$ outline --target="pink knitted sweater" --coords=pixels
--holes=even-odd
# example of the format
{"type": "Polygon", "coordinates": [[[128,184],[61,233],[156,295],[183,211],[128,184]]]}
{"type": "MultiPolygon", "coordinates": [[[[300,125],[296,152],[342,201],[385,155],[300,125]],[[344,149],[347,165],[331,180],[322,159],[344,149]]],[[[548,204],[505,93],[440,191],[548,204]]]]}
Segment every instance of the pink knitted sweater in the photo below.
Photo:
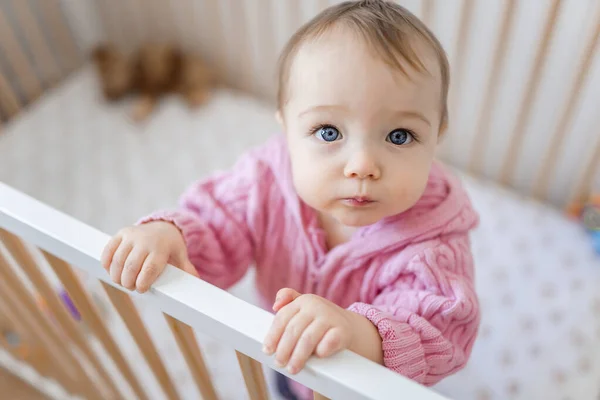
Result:
{"type": "Polygon", "coordinates": [[[470,248],[469,231],[477,225],[478,217],[461,185],[437,163],[433,166],[425,193],[414,207],[405,212],[360,229],[351,240],[328,251],[324,233],[319,226],[316,213],[299,199],[293,187],[285,137],[278,135],[265,144],[246,153],[233,168],[193,184],[183,195],[177,209],[157,212],[141,221],[168,220],[180,227],[186,241],[190,260],[204,280],[225,289],[239,281],[251,265],[256,265],[257,286],[265,308],[270,310],[278,289],[289,287],[301,293],[314,293],[366,317],[377,327],[381,335],[385,366],[425,385],[431,385],[463,367],[469,357],[479,324],[479,308],[474,286],[474,267],[470,248]]]}

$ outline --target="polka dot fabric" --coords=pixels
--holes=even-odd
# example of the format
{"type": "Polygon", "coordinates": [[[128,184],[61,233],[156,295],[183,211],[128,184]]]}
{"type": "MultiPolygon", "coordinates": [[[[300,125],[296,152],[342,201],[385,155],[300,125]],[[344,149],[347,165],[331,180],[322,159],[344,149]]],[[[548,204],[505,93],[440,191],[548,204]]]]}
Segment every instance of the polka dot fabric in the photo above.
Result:
{"type": "MultiPolygon", "coordinates": [[[[99,97],[94,72],[87,67],[61,86],[51,91],[7,127],[0,137],[0,180],[106,232],[110,233],[152,211],[172,205],[189,182],[213,170],[230,166],[247,147],[261,143],[277,129],[272,109],[246,96],[223,90],[204,108],[192,113],[176,99],[166,100],[146,124],[134,125],[127,118],[125,105],[105,105],[99,97]]],[[[464,176],[464,181],[482,221],[472,238],[476,269],[476,279],[482,310],[480,333],[467,367],[433,388],[453,399],[492,400],[518,399],[529,400],[600,400],[600,260],[593,252],[589,238],[581,228],[552,209],[499,188],[495,185],[464,176]]],[[[195,387],[166,325],[154,306],[138,299],[145,322],[152,326],[151,334],[184,400],[198,398],[195,387]]],[[[200,340],[218,389],[224,399],[246,399],[247,395],[232,350],[210,338],[200,335],[200,340]]],[[[143,367],[144,361],[114,311],[107,305],[109,325],[130,360],[143,367]]],[[[237,295],[254,303],[256,298],[249,277],[232,290],[237,295]]],[[[156,395],[160,390],[148,369],[140,366],[139,373],[146,387],[156,395]]],[[[90,283],[90,290],[97,290],[97,285],[90,283]]]]}
{"type": "Polygon", "coordinates": [[[600,260],[593,250],[589,238],[580,226],[567,219],[553,209],[529,199],[525,199],[499,187],[464,176],[475,206],[481,217],[481,225],[473,234],[473,247],[476,269],[476,281],[482,307],[482,320],[479,337],[474,347],[472,358],[465,369],[436,386],[437,390],[456,399],[549,399],[598,400],[600,391],[600,260]]]}

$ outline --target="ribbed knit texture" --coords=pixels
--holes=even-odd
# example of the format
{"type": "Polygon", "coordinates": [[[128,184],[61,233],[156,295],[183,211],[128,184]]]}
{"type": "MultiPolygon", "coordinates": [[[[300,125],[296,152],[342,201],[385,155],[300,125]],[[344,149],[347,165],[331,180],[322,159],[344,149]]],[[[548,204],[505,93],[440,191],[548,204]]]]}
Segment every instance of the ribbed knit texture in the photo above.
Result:
{"type": "Polygon", "coordinates": [[[408,211],[359,229],[350,241],[327,251],[325,234],[319,225],[316,213],[299,199],[293,187],[285,137],[278,135],[264,145],[248,151],[234,167],[195,183],[183,194],[178,209],[157,212],[139,221],[164,220],[173,222],[182,232],[186,241],[190,260],[204,280],[226,289],[241,279],[251,265],[256,265],[257,286],[265,308],[270,310],[278,289],[289,287],[303,293],[314,293],[366,317],[377,327],[381,336],[385,363],[388,368],[426,385],[431,385],[462,368],[468,360],[479,325],[479,305],[474,289],[474,270],[468,233],[478,224],[478,217],[460,183],[439,164],[434,163],[426,190],[419,202],[408,211]]]}

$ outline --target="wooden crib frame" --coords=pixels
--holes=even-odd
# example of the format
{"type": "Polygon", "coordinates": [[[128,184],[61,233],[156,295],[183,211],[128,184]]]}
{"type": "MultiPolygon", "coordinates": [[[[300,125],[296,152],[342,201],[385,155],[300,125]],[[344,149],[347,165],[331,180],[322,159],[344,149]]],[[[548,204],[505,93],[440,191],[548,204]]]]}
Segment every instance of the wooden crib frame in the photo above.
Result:
{"type": "MultiPolygon", "coordinates": [[[[6,249],[0,248],[0,329],[12,329],[30,346],[29,354],[23,354],[0,337],[0,346],[33,367],[39,374],[56,380],[70,393],[91,399],[109,399],[130,398],[121,392],[89,344],[82,327],[76,323],[38,266],[43,261],[50,266],[69,294],[84,321],[101,344],[131,388],[137,399],[156,399],[142,388],[131,366],[125,359],[85,288],[71,267],[77,267],[100,282],[109,299],[123,320],[168,399],[179,399],[178,393],[131,298],[132,294],[112,282],[100,264],[100,254],[110,237],[5,185],[0,183],[0,238],[6,249]],[[33,294],[41,295],[49,305],[50,315],[41,311],[33,294]]],[[[163,312],[203,399],[218,399],[193,330],[210,335],[234,349],[251,399],[266,400],[268,394],[261,364],[277,370],[272,358],[261,353],[262,341],[273,319],[273,315],[170,265],[145,297],[163,312]]],[[[323,394],[315,394],[315,399],[387,399],[398,394],[406,398],[422,400],[441,400],[443,396],[347,350],[329,359],[310,359],[303,371],[290,377],[323,394]]],[[[289,376],[285,370],[278,371],[289,376]]]]}
{"type": "MultiPolygon", "coordinates": [[[[274,98],[274,67],[278,49],[289,35],[311,15],[334,1],[314,0],[309,7],[299,0],[259,0],[261,5],[233,0],[179,0],[176,6],[162,0],[83,0],[76,2],[56,0],[7,0],[0,5],[0,128],[40,96],[85,63],[94,41],[80,32],[93,19],[100,23],[100,36],[95,39],[117,41],[127,51],[144,40],[167,38],[189,49],[199,50],[221,74],[223,82],[272,102],[274,98]],[[277,11],[286,21],[276,25],[277,11]]],[[[29,354],[22,353],[0,337],[0,346],[34,367],[42,375],[55,379],[68,391],[91,399],[123,397],[38,267],[40,262],[48,262],[71,296],[83,318],[138,398],[148,398],[70,265],[98,279],[130,331],[169,400],[179,396],[129,295],[113,285],[99,265],[99,255],[109,237],[0,183],[0,330],[4,323],[32,344],[29,354]],[[53,325],[35,304],[31,288],[45,299],[57,324],[53,325]],[[60,335],[66,335],[72,342],[66,343],[60,335]]],[[[581,137],[590,141],[584,154],[568,166],[571,178],[568,189],[556,185],[555,176],[565,152],[566,132],[576,119],[599,52],[600,42],[600,7],[574,56],[572,75],[563,106],[558,110],[548,145],[537,161],[535,176],[529,184],[519,183],[519,162],[532,156],[521,151],[541,88],[547,82],[542,78],[556,34],[558,21],[565,10],[565,0],[549,0],[532,63],[527,69],[514,127],[509,133],[509,144],[496,171],[483,164],[493,145],[490,133],[520,2],[508,0],[499,16],[498,29],[491,46],[491,68],[486,77],[480,111],[468,151],[457,151],[447,144],[440,156],[450,163],[560,206],[589,196],[600,174],[600,136],[597,125],[581,137]]],[[[267,395],[261,364],[275,369],[272,360],[260,352],[262,339],[273,316],[170,266],[148,296],[160,306],[204,399],[217,398],[193,330],[213,336],[235,349],[251,399],[265,399],[267,395]]],[[[337,399],[389,399],[391,394],[412,399],[440,399],[439,395],[347,351],[330,360],[311,360],[306,370],[293,378],[324,396],[337,399]]],[[[453,70],[450,101],[451,135],[460,128],[452,124],[452,118],[463,98],[467,81],[468,38],[472,31],[476,1],[464,0],[459,5],[456,37],[449,53],[453,70]]],[[[421,0],[416,11],[431,26],[440,2],[421,0]]]]}

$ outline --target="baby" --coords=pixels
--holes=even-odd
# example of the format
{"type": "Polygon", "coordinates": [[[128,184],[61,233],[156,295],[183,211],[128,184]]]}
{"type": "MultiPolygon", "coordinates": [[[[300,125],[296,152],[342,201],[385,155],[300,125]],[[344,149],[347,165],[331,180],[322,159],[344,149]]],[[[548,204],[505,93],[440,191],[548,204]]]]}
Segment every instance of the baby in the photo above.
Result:
{"type": "MultiPolygon", "coordinates": [[[[449,63],[439,42],[420,20],[397,3],[365,0],[338,4],[327,9],[297,31],[283,51],[280,61],[277,119],[284,133],[247,152],[233,168],[193,184],[182,196],[178,209],[157,212],[121,231],[107,244],[102,261],[113,281],[131,290],[146,292],[169,263],[226,290],[241,279],[251,265],[256,265],[256,283],[264,305],[277,313],[263,349],[292,374],[302,369],[309,356],[326,357],[346,348],[425,385],[432,385],[463,367],[469,358],[480,320],[469,234],[479,221],[461,184],[434,160],[437,145],[446,128],[449,63]]],[[[291,399],[305,396],[280,375],[279,388],[291,399]]]]}

